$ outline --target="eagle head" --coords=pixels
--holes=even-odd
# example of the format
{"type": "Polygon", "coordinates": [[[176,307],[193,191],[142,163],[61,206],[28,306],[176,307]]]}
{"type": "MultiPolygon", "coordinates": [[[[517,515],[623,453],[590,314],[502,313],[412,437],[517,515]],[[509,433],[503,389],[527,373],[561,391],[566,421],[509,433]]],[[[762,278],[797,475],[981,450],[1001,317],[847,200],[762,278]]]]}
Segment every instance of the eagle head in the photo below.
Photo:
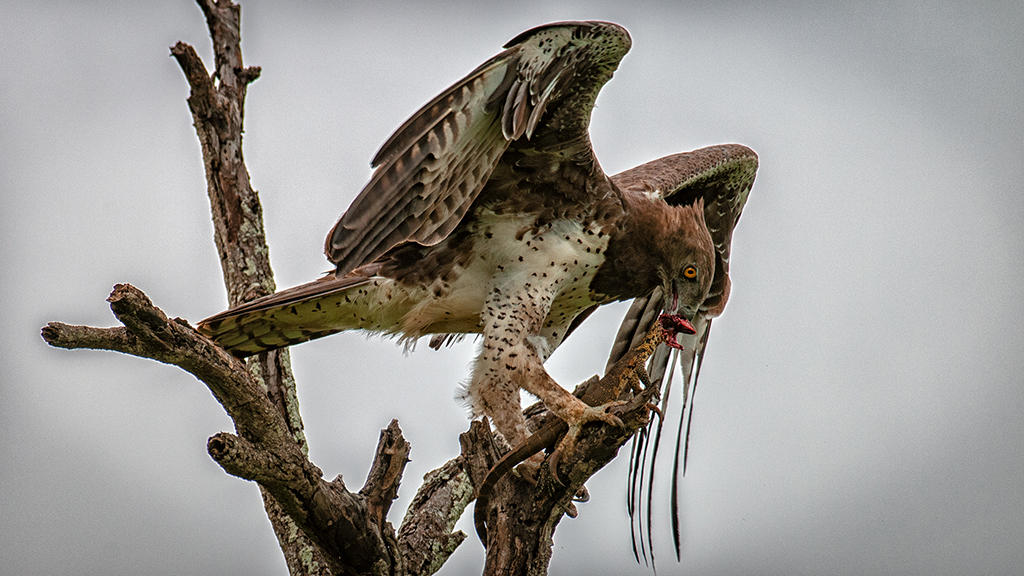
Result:
{"type": "MultiPolygon", "coordinates": [[[[691,323],[695,318],[698,310],[708,295],[715,272],[715,251],[713,241],[705,223],[703,199],[698,199],[694,204],[672,207],[668,215],[669,220],[668,233],[663,236],[666,243],[662,260],[657,269],[664,298],[663,308],[666,314],[661,320],[664,330],[674,333],[695,333],[691,323]]],[[[675,339],[671,338],[668,343],[674,344],[675,339]]]]}

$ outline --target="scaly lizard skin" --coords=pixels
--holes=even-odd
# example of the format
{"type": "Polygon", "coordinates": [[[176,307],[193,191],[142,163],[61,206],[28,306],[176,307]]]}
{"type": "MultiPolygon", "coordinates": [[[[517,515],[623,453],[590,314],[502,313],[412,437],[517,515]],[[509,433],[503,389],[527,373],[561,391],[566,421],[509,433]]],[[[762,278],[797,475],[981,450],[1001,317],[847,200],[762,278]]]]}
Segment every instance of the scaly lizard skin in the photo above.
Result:
{"type": "MultiPolygon", "coordinates": [[[[661,342],[675,344],[674,331],[692,331],[692,327],[682,317],[665,315],[660,322],[654,322],[644,339],[613,366],[609,372],[595,384],[587,386],[581,397],[582,401],[590,406],[598,406],[617,401],[628,386],[638,393],[642,390],[637,381],[642,382],[645,387],[651,386],[644,365],[661,342]]],[[[571,430],[564,420],[556,419],[538,430],[500,459],[491,469],[479,489],[474,514],[474,521],[478,535],[486,547],[486,519],[490,496],[496,483],[516,466],[540,451],[548,449],[564,436],[564,440],[548,459],[549,470],[558,481],[558,465],[561,453],[571,450],[580,429],[571,430]]]]}

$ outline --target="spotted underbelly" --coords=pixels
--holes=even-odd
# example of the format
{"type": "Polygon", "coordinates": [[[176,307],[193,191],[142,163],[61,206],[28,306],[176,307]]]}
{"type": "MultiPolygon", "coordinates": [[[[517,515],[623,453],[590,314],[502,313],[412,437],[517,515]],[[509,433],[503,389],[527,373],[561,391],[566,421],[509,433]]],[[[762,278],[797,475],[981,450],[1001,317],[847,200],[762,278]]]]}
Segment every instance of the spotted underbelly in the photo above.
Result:
{"type": "MultiPolygon", "coordinates": [[[[599,230],[587,229],[575,222],[557,221],[539,230],[520,219],[484,215],[476,232],[477,241],[472,247],[477,253],[466,266],[456,267],[421,285],[418,296],[407,300],[412,303],[401,317],[402,332],[408,338],[441,333],[479,333],[483,328],[483,313],[495,290],[507,296],[499,305],[515,307],[527,299],[543,299],[547,313],[537,335],[544,337],[552,349],[560,343],[569,325],[579,313],[595,304],[601,304],[590,289],[590,283],[604,259],[609,236],[599,230]]],[[[436,250],[449,249],[442,244],[436,250]]]]}

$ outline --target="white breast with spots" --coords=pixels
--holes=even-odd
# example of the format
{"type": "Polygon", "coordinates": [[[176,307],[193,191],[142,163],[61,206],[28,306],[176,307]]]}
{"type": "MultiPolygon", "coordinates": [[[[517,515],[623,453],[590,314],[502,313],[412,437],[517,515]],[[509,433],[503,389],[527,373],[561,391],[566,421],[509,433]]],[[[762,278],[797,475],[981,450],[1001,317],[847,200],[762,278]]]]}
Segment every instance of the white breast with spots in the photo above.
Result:
{"type": "Polygon", "coordinates": [[[452,283],[411,288],[401,286],[389,279],[376,278],[359,299],[369,314],[351,327],[402,334],[403,338],[412,339],[432,333],[481,333],[488,321],[488,302],[493,307],[531,309],[534,313],[525,334],[545,358],[561,341],[568,326],[579,312],[596,303],[590,298],[589,285],[604,258],[609,236],[596,229],[586,229],[577,222],[559,221],[534,232],[531,219],[484,213],[480,217],[475,250],[480,256],[468,266],[457,270],[452,283]],[[495,289],[503,296],[496,301],[495,289]]]}
{"type": "Polygon", "coordinates": [[[490,248],[486,253],[492,267],[490,290],[498,289],[507,298],[501,300],[511,307],[521,306],[518,298],[534,299],[539,306],[528,307],[544,314],[539,326],[531,325],[528,331],[534,346],[544,358],[560,344],[570,323],[583,310],[596,303],[590,296],[589,284],[603,261],[609,237],[595,228],[587,229],[577,222],[559,220],[535,232],[527,229],[528,221],[495,217],[494,220],[482,219],[487,232],[492,234],[490,248]],[[536,336],[541,336],[547,345],[542,347],[536,336]]]}

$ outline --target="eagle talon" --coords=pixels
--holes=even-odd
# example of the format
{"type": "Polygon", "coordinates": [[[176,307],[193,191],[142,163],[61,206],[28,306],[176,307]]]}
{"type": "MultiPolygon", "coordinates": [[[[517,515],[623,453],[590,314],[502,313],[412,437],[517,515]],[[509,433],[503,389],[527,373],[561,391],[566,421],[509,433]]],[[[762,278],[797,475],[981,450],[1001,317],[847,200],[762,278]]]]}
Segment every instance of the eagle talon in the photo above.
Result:
{"type": "Polygon", "coordinates": [[[570,518],[574,519],[578,517],[578,510],[573,502],[568,502],[563,509],[564,513],[570,518]]]}
{"type": "Polygon", "coordinates": [[[611,408],[625,405],[629,403],[621,400],[615,400],[599,406],[588,406],[576,420],[570,424],[567,432],[548,459],[548,465],[553,478],[560,484],[565,484],[558,472],[558,468],[562,454],[573,450],[583,426],[591,422],[600,422],[626,429],[625,425],[619,417],[607,411],[611,408]]]}
{"type": "Polygon", "coordinates": [[[601,422],[621,428],[625,428],[625,425],[619,417],[609,411],[609,409],[621,406],[625,406],[629,402],[622,400],[614,400],[598,406],[588,406],[581,415],[578,420],[570,425],[570,434],[575,427],[575,434],[578,435],[580,430],[584,424],[591,422],[601,422]]]}
{"type": "Polygon", "coordinates": [[[590,495],[589,491],[585,486],[581,486],[574,495],[572,499],[574,502],[587,503],[590,499],[590,495]]]}

